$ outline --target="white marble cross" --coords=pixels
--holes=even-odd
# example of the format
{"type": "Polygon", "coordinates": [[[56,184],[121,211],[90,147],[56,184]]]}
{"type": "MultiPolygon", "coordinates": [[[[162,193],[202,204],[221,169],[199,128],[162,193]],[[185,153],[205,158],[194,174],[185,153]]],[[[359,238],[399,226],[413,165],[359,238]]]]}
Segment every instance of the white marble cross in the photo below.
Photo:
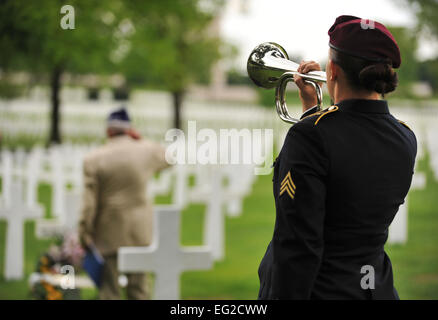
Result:
{"type": "Polygon", "coordinates": [[[224,259],[225,250],[225,216],[223,208],[223,198],[222,171],[217,169],[212,171],[211,180],[211,188],[206,208],[204,230],[203,234],[204,238],[204,243],[210,247],[212,251],[212,256],[215,261],[224,259]]]}
{"type": "Polygon", "coordinates": [[[205,165],[195,168],[196,177],[194,186],[187,189],[187,202],[194,203],[202,203],[206,205],[204,224],[203,237],[204,243],[211,248],[214,261],[223,260],[225,252],[225,213],[224,206],[230,202],[226,202],[233,199],[233,197],[227,197],[226,192],[229,195],[230,188],[223,185],[224,172],[226,172],[225,168],[218,165],[205,165]]]}
{"type": "Polygon", "coordinates": [[[82,198],[81,194],[76,192],[70,191],[65,194],[65,203],[66,209],[65,226],[67,231],[73,231],[77,230],[80,217],[82,198]]]}
{"type": "Polygon", "coordinates": [[[407,223],[408,215],[408,210],[407,197],[404,203],[400,206],[398,211],[393,220],[389,228],[388,243],[393,244],[403,244],[407,242],[407,237],[408,227],[407,223]]]}
{"type": "Polygon", "coordinates": [[[187,197],[188,172],[186,166],[182,165],[175,165],[173,168],[175,174],[174,189],[172,195],[172,203],[177,206],[182,210],[187,204],[187,200],[188,196],[187,197]]]}
{"type": "MultiPolygon", "coordinates": [[[[395,244],[395,243],[402,244],[407,243],[408,231],[408,196],[407,196],[404,203],[400,206],[398,211],[393,221],[390,226],[389,230],[388,243],[395,244]]],[[[422,172],[416,172],[413,177],[410,190],[419,189],[424,189],[426,186],[426,175],[422,172]]]]}
{"type": "Polygon", "coordinates": [[[195,178],[194,181],[194,185],[190,186],[187,193],[188,202],[193,203],[205,203],[208,198],[208,195],[211,194],[211,174],[213,169],[213,165],[196,165],[192,168],[192,172],[195,178]]]}
{"type": "Polygon", "coordinates": [[[37,238],[48,238],[57,236],[62,235],[68,231],[75,231],[77,230],[80,217],[81,203],[82,199],[80,194],[73,191],[68,192],[64,193],[64,203],[66,212],[63,219],[58,218],[52,219],[38,219],[36,222],[36,234],[37,238]]]}
{"type": "Polygon", "coordinates": [[[1,171],[2,177],[2,194],[1,199],[3,203],[3,205],[8,206],[10,205],[11,201],[11,186],[13,174],[13,157],[12,153],[8,150],[3,150],[1,155],[2,157],[2,173],[1,171]]]}
{"type": "Polygon", "coordinates": [[[231,217],[238,217],[242,211],[242,199],[250,192],[253,181],[253,167],[246,165],[230,165],[226,166],[214,165],[205,165],[195,169],[196,177],[196,183],[194,187],[190,187],[188,191],[188,201],[196,203],[206,203],[204,230],[204,243],[211,247],[214,261],[223,260],[225,253],[225,214],[231,217]],[[228,178],[228,185],[223,185],[224,176],[228,178]]]}
{"type": "Polygon", "coordinates": [[[160,174],[158,178],[151,177],[148,182],[147,185],[147,198],[152,200],[153,202],[157,195],[164,195],[169,193],[170,192],[172,175],[172,170],[173,168],[169,169],[166,169],[160,172],[160,174]]]}
{"type": "Polygon", "coordinates": [[[124,273],[132,273],[153,272],[155,276],[154,298],[158,300],[169,299],[179,299],[180,293],[180,274],[186,270],[195,270],[210,269],[212,265],[211,250],[207,247],[202,246],[180,247],[180,214],[179,209],[173,206],[161,206],[155,208],[154,227],[154,239],[152,244],[147,247],[123,247],[118,250],[118,270],[124,273]]]}
{"type": "Polygon", "coordinates": [[[426,143],[429,154],[429,165],[432,170],[433,171],[435,180],[438,180],[438,142],[436,137],[438,136],[438,129],[433,125],[429,125],[426,132],[426,143]]]}
{"type": "Polygon", "coordinates": [[[224,190],[224,198],[226,206],[226,211],[229,217],[239,217],[242,213],[242,205],[244,197],[251,193],[251,189],[254,181],[254,165],[242,164],[237,165],[230,165],[222,168],[228,180],[228,186],[224,190]]]}
{"type": "Polygon", "coordinates": [[[65,218],[65,204],[64,200],[66,187],[66,183],[63,168],[63,159],[61,153],[60,147],[53,147],[50,151],[50,160],[52,179],[52,215],[58,218],[63,222],[65,218]]]}
{"type": "Polygon", "coordinates": [[[40,171],[41,163],[41,159],[43,154],[43,150],[39,147],[35,147],[32,151],[28,156],[27,160],[26,175],[26,200],[28,207],[32,207],[37,206],[37,202],[38,180],[38,176],[40,171]]]}
{"type": "Polygon", "coordinates": [[[14,180],[11,185],[11,200],[10,204],[0,208],[0,219],[3,219],[7,221],[5,263],[4,276],[6,280],[19,279],[23,279],[24,264],[23,266],[24,254],[24,235],[23,233],[24,221],[28,219],[35,219],[41,217],[43,213],[41,206],[30,208],[27,206],[23,196],[22,187],[22,183],[14,180]]]}

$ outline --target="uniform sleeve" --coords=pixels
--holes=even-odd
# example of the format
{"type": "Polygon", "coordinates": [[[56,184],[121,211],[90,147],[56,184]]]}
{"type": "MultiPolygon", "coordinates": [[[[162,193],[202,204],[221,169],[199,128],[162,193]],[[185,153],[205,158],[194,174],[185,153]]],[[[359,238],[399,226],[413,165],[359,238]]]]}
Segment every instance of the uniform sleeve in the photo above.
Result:
{"type": "Polygon", "coordinates": [[[312,122],[304,123],[300,122],[291,128],[286,138],[280,157],[278,180],[274,186],[278,192],[276,201],[277,213],[273,242],[272,299],[309,299],[321,263],[323,252],[323,229],[325,213],[326,191],[326,185],[325,181],[329,164],[323,140],[312,122]]]}
{"type": "Polygon", "coordinates": [[[87,246],[93,243],[94,223],[97,212],[98,190],[97,172],[95,164],[90,161],[86,159],[83,166],[83,176],[84,186],[82,204],[81,217],[79,223],[79,235],[82,245],[87,246]]]}

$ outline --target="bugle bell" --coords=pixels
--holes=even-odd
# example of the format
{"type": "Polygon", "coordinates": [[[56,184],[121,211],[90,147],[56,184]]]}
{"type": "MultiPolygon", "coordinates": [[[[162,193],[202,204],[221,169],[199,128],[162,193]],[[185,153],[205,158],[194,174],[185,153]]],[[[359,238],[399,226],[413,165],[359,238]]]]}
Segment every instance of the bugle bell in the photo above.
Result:
{"type": "Polygon", "coordinates": [[[282,46],[272,42],[266,42],[256,47],[251,53],[247,62],[247,72],[252,81],[258,86],[265,88],[276,88],[275,103],[276,101],[276,109],[279,116],[283,121],[294,124],[300,120],[295,118],[289,114],[285,99],[285,92],[287,83],[294,80],[294,76],[299,75],[308,83],[314,86],[317,96],[318,105],[322,106],[322,90],[317,82],[326,82],[326,73],[322,71],[313,71],[303,74],[297,72],[299,65],[289,59],[287,53],[282,46]]]}

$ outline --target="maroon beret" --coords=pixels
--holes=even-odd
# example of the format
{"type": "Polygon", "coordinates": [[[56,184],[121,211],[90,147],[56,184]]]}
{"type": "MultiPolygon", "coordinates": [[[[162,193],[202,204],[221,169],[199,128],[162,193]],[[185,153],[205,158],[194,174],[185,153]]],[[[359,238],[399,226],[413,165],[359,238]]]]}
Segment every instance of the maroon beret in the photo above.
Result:
{"type": "Polygon", "coordinates": [[[353,56],[376,62],[390,60],[393,68],[399,68],[401,61],[400,50],[393,36],[386,27],[382,24],[371,20],[367,20],[352,16],[343,15],[338,17],[328,32],[330,39],[329,44],[331,48],[353,56]]]}

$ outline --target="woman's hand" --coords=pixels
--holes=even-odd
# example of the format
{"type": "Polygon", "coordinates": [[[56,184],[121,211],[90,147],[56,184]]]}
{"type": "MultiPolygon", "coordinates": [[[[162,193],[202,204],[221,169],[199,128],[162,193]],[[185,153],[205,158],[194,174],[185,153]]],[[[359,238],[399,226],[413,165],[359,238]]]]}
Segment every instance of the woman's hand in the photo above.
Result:
{"type": "MultiPolygon", "coordinates": [[[[313,85],[306,83],[304,79],[299,76],[294,76],[294,80],[299,89],[299,95],[302,102],[303,112],[317,105],[317,94],[315,89],[313,85]]],[[[299,66],[297,70],[298,72],[303,74],[307,73],[311,71],[321,71],[321,67],[317,62],[313,61],[302,61],[299,66]]],[[[320,82],[317,84],[321,86],[320,82]]]]}

